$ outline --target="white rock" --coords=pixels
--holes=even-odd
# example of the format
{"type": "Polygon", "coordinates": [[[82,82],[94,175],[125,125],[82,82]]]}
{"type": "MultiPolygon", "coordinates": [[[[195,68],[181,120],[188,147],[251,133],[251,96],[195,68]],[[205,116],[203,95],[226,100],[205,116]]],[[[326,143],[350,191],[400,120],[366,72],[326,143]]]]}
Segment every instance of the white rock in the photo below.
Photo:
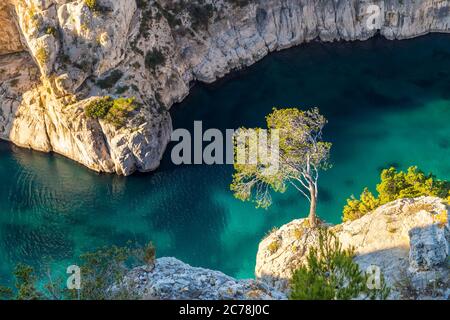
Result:
{"type": "MultiPolygon", "coordinates": [[[[449,254],[450,230],[448,222],[444,225],[437,222],[436,215],[443,212],[448,216],[448,208],[442,199],[430,197],[421,197],[414,199],[402,199],[384,205],[356,220],[337,225],[331,228],[345,248],[354,247],[356,255],[355,260],[364,272],[371,264],[380,267],[387,284],[392,290],[391,298],[399,296],[398,287],[399,281],[410,280],[421,295],[425,295],[430,280],[441,283],[443,287],[439,291],[441,295],[450,287],[449,277],[450,273],[448,262],[449,254]]],[[[317,232],[307,227],[307,220],[300,219],[290,222],[268,236],[260,243],[256,262],[255,273],[258,278],[283,291],[288,292],[288,281],[297,267],[305,262],[307,254],[310,248],[317,245],[317,232]],[[278,249],[270,251],[274,247],[278,249]]]]}

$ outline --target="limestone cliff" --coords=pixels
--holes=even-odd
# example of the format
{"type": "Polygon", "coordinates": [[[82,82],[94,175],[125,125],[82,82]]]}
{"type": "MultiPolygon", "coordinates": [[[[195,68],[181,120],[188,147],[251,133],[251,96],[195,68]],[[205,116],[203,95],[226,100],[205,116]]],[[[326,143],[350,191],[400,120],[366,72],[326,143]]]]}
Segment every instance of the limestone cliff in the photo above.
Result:
{"type": "Polygon", "coordinates": [[[446,0],[403,1],[393,0],[341,0],[337,1],[295,0],[206,0],[201,2],[168,0],[96,0],[89,7],[84,0],[6,0],[0,7],[0,138],[9,140],[18,145],[46,152],[57,152],[98,171],[119,173],[127,175],[137,170],[148,171],[156,168],[170,138],[171,122],[168,110],[173,103],[181,101],[188,93],[191,81],[212,82],[231,71],[254,63],[269,53],[316,39],[324,41],[367,39],[378,32],[389,39],[404,39],[432,32],[448,32],[450,24],[450,2],[446,0]],[[114,97],[135,97],[140,106],[129,118],[125,126],[118,128],[102,120],[89,119],[83,110],[88,103],[97,97],[106,95],[114,97]],[[369,30],[367,21],[373,14],[366,9],[373,4],[378,5],[381,10],[379,29],[369,30]]]}

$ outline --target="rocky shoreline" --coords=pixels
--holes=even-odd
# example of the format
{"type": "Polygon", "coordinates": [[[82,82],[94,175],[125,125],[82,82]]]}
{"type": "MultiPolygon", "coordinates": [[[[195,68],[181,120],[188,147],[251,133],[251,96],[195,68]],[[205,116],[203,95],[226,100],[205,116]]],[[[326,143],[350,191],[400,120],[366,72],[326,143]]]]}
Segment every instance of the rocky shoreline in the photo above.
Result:
{"type": "Polygon", "coordinates": [[[446,0],[404,1],[389,0],[383,1],[354,0],[317,2],[312,0],[298,0],[236,1],[228,0],[180,3],[174,0],[145,1],[125,0],[97,0],[97,7],[89,8],[84,0],[9,0],[0,4],[0,124],[0,138],[20,146],[46,152],[56,152],[74,160],[96,171],[129,175],[136,171],[150,171],[157,168],[169,140],[172,128],[169,110],[171,105],[184,99],[188,95],[191,82],[198,81],[210,83],[234,70],[249,66],[273,51],[284,49],[316,39],[323,41],[354,40],[365,40],[378,33],[389,39],[406,39],[432,32],[448,32],[450,27],[450,2],[446,0]],[[104,120],[88,118],[84,111],[87,105],[103,96],[135,98],[140,105],[129,117],[124,126],[117,127],[104,120]],[[374,4],[381,8],[381,25],[378,31],[367,29],[367,7],[374,4]]]}
{"type": "MultiPolygon", "coordinates": [[[[345,248],[353,247],[356,251],[354,260],[364,272],[370,266],[378,266],[390,290],[389,299],[450,299],[450,226],[448,222],[449,205],[442,199],[431,197],[422,197],[413,199],[400,199],[382,206],[356,220],[329,227],[345,248]],[[447,218],[441,221],[436,218],[444,213],[447,218]]],[[[141,299],[230,299],[237,300],[260,299],[287,299],[289,292],[289,280],[294,270],[304,263],[310,249],[318,245],[318,230],[310,227],[307,219],[297,219],[272,232],[260,242],[256,259],[255,279],[237,280],[217,271],[192,267],[174,258],[158,258],[153,266],[138,267],[129,272],[125,279],[130,291],[141,299]]]]}

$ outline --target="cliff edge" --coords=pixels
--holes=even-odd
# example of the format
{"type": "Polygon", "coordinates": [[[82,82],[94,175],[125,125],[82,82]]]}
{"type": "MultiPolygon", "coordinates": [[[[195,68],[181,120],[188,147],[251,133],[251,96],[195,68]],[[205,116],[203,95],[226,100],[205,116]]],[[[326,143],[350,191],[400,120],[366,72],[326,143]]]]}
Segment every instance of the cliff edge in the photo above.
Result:
{"type": "Polygon", "coordinates": [[[378,1],[358,0],[336,1],[294,0],[237,1],[233,0],[204,1],[150,0],[95,0],[5,0],[0,7],[0,137],[20,146],[46,152],[56,152],[72,159],[94,170],[128,175],[136,171],[149,171],[157,168],[170,137],[172,128],[169,110],[171,105],[182,100],[189,92],[192,81],[212,82],[230,72],[255,63],[270,52],[290,47],[316,39],[323,41],[352,40],[364,40],[378,33],[389,39],[405,39],[433,32],[448,32],[450,24],[450,4],[448,0],[401,1],[393,0],[378,1]],[[119,128],[105,120],[87,116],[85,110],[92,102],[106,96],[116,99],[123,97],[134,98],[137,106],[119,128]],[[367,9],[371,4],[380,7],[380,25],[374,29],[368,28],[368,21],[374,14],[367,9]]]}
{"type": "MultiPolygon", "coordinates": [[[[450,263],[449,259],[450,243],[450,230],[448,220],[449,206],[443,199],[430,197],[422,197],[414,199],[402,199],[389,203],[358,219],[330,227],[345,248],[354,247],[356,256],[354,260],[364,272],[370,266],[378,267],[391,290],[390,299],[448,299],[450,294],[450,263]]],[[[294,270],[306,260],[307,254],[311,247],[317,246],[318,238],[317,230],[309,228],[307,219],[299,219],[288,223],[269,235],[260,243],[256,261],[255,273],[257,278],[282,291],[288,292],[288,282],[294,270]]]]}

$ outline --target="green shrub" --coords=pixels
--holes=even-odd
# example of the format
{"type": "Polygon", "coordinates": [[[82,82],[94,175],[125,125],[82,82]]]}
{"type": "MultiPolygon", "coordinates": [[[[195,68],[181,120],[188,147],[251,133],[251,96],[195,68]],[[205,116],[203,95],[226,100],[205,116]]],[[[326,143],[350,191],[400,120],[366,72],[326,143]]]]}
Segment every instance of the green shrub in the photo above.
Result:
{"type": "Polygon", "coordinates": [[[48,26],[45,30],[45,32],[46,34],[56,36],[56,32],[57,32],[56,28],[52,26],[48,26]]]}
{"type": "Polygon", "coordinates": [[[347,199],[347,203],[343,210],[343,222],[354,220],[364,215],[382,205],[395,200],[405,198],[413,198],[421,196],[434,196],[450,200],[450,182],[438,180],[433,174],[425,174],[416,167],[410,167],[407,172],[399,171],[392,167],[388,169],[383,170],[380,177],[381,181],[376,187],[379,196],[375,197],[366,187],[358,200],[353,196],[349,199],[347,199]]]}
{"type": "Polygon", "coordinates": [[[136,0],[136,2],[137,8],[141,9],[145,8],[148,3],[148,0],[136,0]]]}
{"type": "Polygon", "coordinates": [[[97,0],[85,0],[85,3],[88,8],[92,11],[97,11],[98,9],[98,5],[97,0]]]}
{"type": "Polygon", "coordinates": [[[272,254],[276,253],[281,246],[281,244],[280,239],[279,241],[278,239],[273,241],[268,245],[268,249],[271,254],[272,254]]]}
{"type": "Polygon", "coordinates": [[[146,54],[145,59],[145,65],[149,70],[153,71],[155,70],[157,66],[165,64],[165,58],[163,54],[160,50],[156,49],[153,49],[146,54]]]}
{"type": "Polygon", "coordinates": [[[37,49],[35,56],[40,65],[42,66],[46,64],[48,60],[49,56],[47,50],[42,46],[37,49]]]}
{"type": "Polygon", "coordinates": [[[43,297],[43,293],[39,292],[36,286],[37,277],[36,276],[33,268],[27,265],[22,264],[18,264],[15,268],[14,272],[15,282],[15,291],[12,288],[0,286],[0,299],[33,300],[38,300],[43,297]]]}
{"type": "Polygon", "coordinates": [[[98,13],[105,13],[111,10],[111,9],[105,6],[100,5],[98,2],[98,0],[84,0],[84,2],[91,12],[98,13]]]}
{"type": "Polygon", "coordinates": [[[113,99],[110,97],[105,97],[92,101],[85,109],[85,114],[90,118],[99,119],[103,119],[108,123],[112,124],[117,127],[121,127],[125,125],[126,120],[131,112],[136,109],[135,98],[123,98],[113,99]]]}
{"type": "Polygon", "coordinates": [[[239,7],[243,7],[247,6],[250,2],[250,0],[226,0],[230,3],[235,6],[239,7]]]}
{"type": "Polygon", "coordinates": [[[70,56],[66,54],[63,54],[59,56],[59,57],[61,61],[62,62],[67,64],[72,62],[71,61],[70,56]]]}
{"type": "Polygon", "coordinates": [[[156,249],[152,243],[150,243],[144,247],[143,252],[143,259],[146,264],[149,265],[153,264],[155,262],[156,254],[156,249]]]}
{"type": "Polygon", "coordinates": [[[214,13],[214,7],[210,4],[200,4],[191,3],[188,7],[188,11],[191,18],[192,24],[192,28],[196,30],[203,28],[207,29],[209,24],[210,19],[213,17],[214,13]]]}
{"type": "MultiPolygon", "coordinates": [[[[128,247],[121,247],[113,246],[101,248],[95,251],[84,254],[80,256],[81,264],[80,269],[82,276],[82,280],[80,293],[81,299],[95,300],[114,299],[125,299],[132,298],[125,288],[119,289],[116,293],[109,292],[111,287],[121,282],[128,270],[126,263],[133,255],[132,249],[128,247]]],[[[71,293],[75,294],[76,290],[72,290],[71,293]]],[[[74,294],[73,298],[77,298],[74,294]]]]}
{"type": "Polygon", "coordinates": [[[109,97],[103,97],[103,98],[92,101],[85,109],[85,113],[89,118],[100,119],[104,119],[113,105],[113,100],[109,97]]]}
{"type": "Polygon", "coordinates": [[[169,25],[173,28],[182,25],[182,20],[177,16],[185,12],[189,13],[192,28],[196,30],[200,30],[201,28],[206,29],[208,28],[209,22],[214,15],[215,9],[213,5],[201,0],[197,2],[191,1],[182,1],[167,3],[165,7],[161,6],[158,2],[155,2],[155,6],[158,10],[161,15],[166,19],[169,25]]]}
{"type": "Polygon", "coordinates": [[[122,78],[123,74],[123,72],[119,70],[113,70],[108,76],[103,79],[97,80],[96,83],[101,89],[108,89],[112,87],[122,78]]]}
{"type": "Polygon", "coordinates": [[[117,127],[121,127],[125,125],[126,120],[129,116],[130,113],[136,109],[135,98],[118,98],[113,101],[113,104],[105,118],[105,121],[116,126],[117,127]]]}
{"type": "Polygon", "coordinates": [[[177,14],[182,12],[185,8],[186,3],[180,1],[180,2],[176,3],[176,2],[172,3],[172,7],[168,10],[159,4],[159,2],[155,2],[154,5],[157,8],[158,12],[157,17],[162,16],[166,19],[168,23],[171,28],[174,28],[182,24],[181,20],[175,16],[177,15],[177,14]],[[171,12],[168,11],[170,10],[171,12]]]}
{"type": "Polygon", "coordinates": [[[118,95],[120,95],[126,92],[127,90],[128,92],[129,86],[120,86],[118,87],[117,88],[115,93],[118,95]]]}
{"type": "Polygon", "coordinates": [[[371,192],[366,187],[360,196],[360,199],[356,199],[353,195],[350,199],[347,199],[347,203],[343,210],[343,222],[355,220],[372,211],[377,208],[380,204],[379,199],[375,198],[371,192]]]}
{"type": "Polygon", "coordinates": [[[290,283],[291,287],[290,299],[295,300],[344,300],[356,298],[384,299],[389,295],[389,290],[386,286],[383,278],[380,279],[381,287],[378,289],[368,289],[367,285],[368,281],[368,276],[364,274],[353,260],[354,254],[353,250],[343,250],[341,245],[335,235],[326,229],[319,229],[319,240],[318,247],[311,248],[307,257],[306,264],[294,271],[293,276],[290,283]]]}

